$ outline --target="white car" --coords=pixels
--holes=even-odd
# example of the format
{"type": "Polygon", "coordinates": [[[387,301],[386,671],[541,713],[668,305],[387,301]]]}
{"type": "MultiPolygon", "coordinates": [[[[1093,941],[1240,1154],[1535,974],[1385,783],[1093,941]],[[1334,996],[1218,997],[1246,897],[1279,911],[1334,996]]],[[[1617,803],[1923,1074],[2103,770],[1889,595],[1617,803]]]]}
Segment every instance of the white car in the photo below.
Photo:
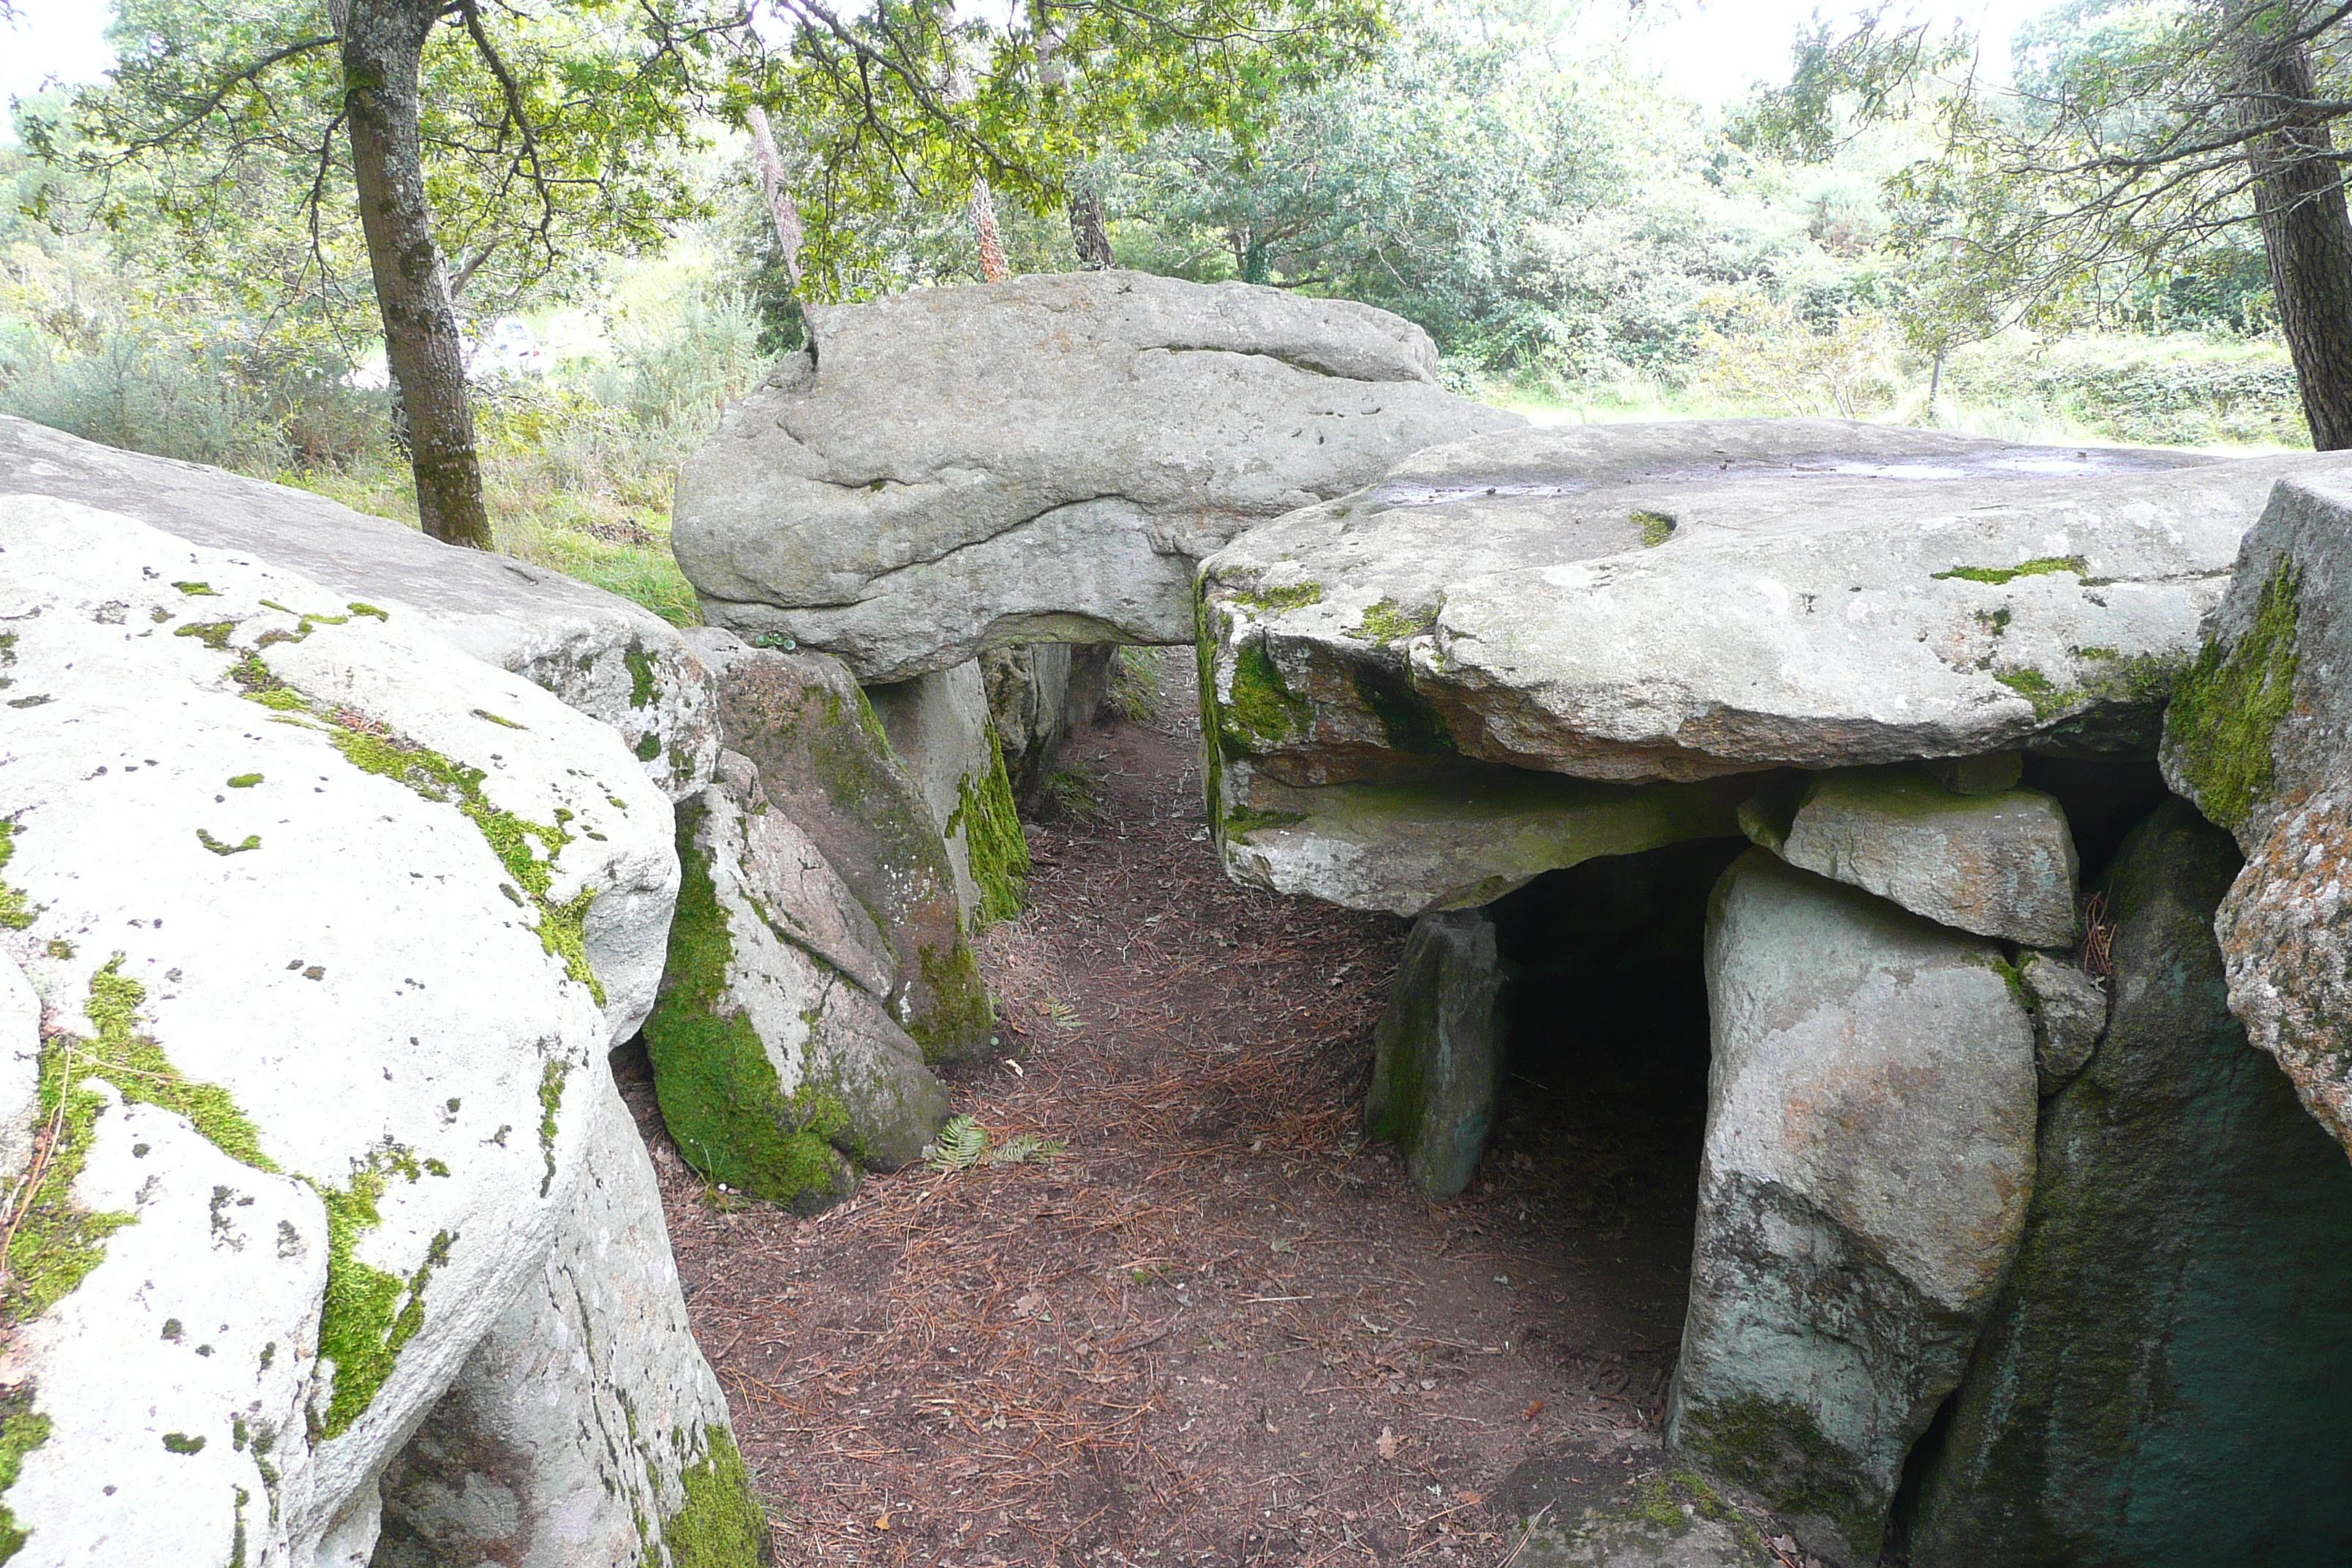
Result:
{"type": "Polygon", "coordinates": [[[491,379],[509,375],[544,375],[549,357],[527,322],[517,316],[501,316],[490,322],[486,335],[478,340],[469,335],[460,339],[467,374],[472,379],[491,379]]]}

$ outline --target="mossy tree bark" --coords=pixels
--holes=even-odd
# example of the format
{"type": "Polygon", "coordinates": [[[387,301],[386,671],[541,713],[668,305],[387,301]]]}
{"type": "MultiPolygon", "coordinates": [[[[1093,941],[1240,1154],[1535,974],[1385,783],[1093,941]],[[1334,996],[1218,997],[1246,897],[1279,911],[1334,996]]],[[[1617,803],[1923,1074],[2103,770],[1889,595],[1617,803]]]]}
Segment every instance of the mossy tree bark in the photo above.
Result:
{"type": "Polygon", "coordinates": [[[404,414],[423,531],[446,542],[488,550],[492,544],[448,274],[435,239],[425,186],[419,132],[421,56],[428,34],[446,8],[436,0],[348,0],[341,39],[347,118],[360,212],[391,368],[404,414]]]}

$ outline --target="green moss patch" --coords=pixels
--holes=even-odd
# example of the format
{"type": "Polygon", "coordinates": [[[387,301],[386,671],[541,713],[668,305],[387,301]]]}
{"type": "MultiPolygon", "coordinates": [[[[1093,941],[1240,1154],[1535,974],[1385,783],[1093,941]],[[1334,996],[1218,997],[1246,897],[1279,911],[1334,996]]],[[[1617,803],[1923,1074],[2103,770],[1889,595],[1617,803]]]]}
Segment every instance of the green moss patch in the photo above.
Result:
{"type": "Polygon", "coordinates": [[[2020,578],[2065,572],[2081,577],[2086,574],[2086,562],[2080,554],[2068,556],[2035,558],[2007,568],[1963,566],[1931,574],[1934,581],[1957,579],[1995,585],[2005,584],[2020,578]]]}
{"type": "MultiPolygon", "coordinates": [[[[0,1495],[4,1495],[18,1479],[24,1455],[46,1442],[51,1431],[51,1421],[32,1410],[33,1390],[27,1385],[15,1388],[0,1400],[0,1495]]],[[[19,1526],[5,1505],[0,1502],[0,1563],[13,1559],[25,1545],[29,1532],[19,1526]]]]}
{"type": "Polygon", "coordinates": [[[205,582],[175,582],[172,585],[184,595],[193,596],[219,596],[216,590],[212,589],[205,582]]]}
{"type": "Polygon", "coordinates": [[[653,660],[650,655],[633,642],[624,654],[624,660],[629,671],[632,683],[630,705],[633,709],[644,709],[651,703],[656,689],[653,660]]]}
{"type": "Polygon", "coordinates": [[[361,770],[399,782],[428,800],[453,805],[475,825],[509,875],[538,909],[537,932],[546,952],[562,962],[569,977],[587,986],[600,1005],[605,995],[585,956],[583,923],[595,889],[585,889],[569,902],[558,902],[550,895],[556,857],[573,837],[562,825],[570,813],[559,809],[555,825],[540,824],[492,805],[481,788],[487,771],[457,763],[430,750],[385,732],[339,722],[329,734],[346,759],[361,770]],[[546,858],[540,858],[533,846],[545,849],[546,858]]]}
{"type": "Polygon", "coordinates": [[[1439,613],[1438,605],[1406,608],[1392,598],[1384,597],[1365,608],[1358,625],[1345,629],[1346,635],[1386,647],[1397,641],[1426,633],[1435,626],[1439,613]]]}
{"type": "Polygon", "coordinates": [[[977,786],[969,776],[959,781],[960,803],[946,829],[950,837],[960,825],[964,830],[970,871],[981,897],[977,919],[984,924],[1017,917],[1024,906],[1030,860],[1010,785],[999,738],[992,724],[988,726],[991,767],[977,786]]]}
{"type": "Polygon", "coordinates": [[[932,1005],[905,1026],[921,1048],[925,1061],[932,1065],[976,1059],[994,1021],[993,1008],[970,945],[960,940],[948,949],[927,945],[918,952],[918,971],[932,994],[932,1005]]]}
{"type": "Polygon", "coordinates": [[[2066,706],[2066,694],[2040,671],[2030,668],[1994,674],[1993,679],[2018,693],[2032,705],[2037,719],[2047,719],[2066,706]]]}
{"type": "MultiPolygon", "coordinates": [[[[16,930],[26,929],[33,923],[38,911],[23,892],[0,880],[0,927],[16,930]]],[[[9,819],[0,816],[0,869],[4,871],[14,852],[14,838],[19,825],[9,819]]]]}
{"type": "Polygon", "coordinates": [[[261,840],[257,835],[248,835],[240,843],[230,845],[216,838],[206,830],[199,828],[195,834],[202,847],[218,856],[228,856],[257,849],[261,846],[261,840]]]}
{"type": "Polygon", "coordinates": [[[1417,754],[1453,754],[1458,751],[1440,714],[1412,687],[1405,672],[1370,664],[1358,664],[1352,673],[1352,684],[1360,702],[1381,722],[1388,745],[1397,751],[1417,754]]]}
{"type": "Polygon", "coordinates": [[[552,1060],[544,1064],[539,1095],[542,1113],[539,1128],[539,1138],[546,1166],[539,1194],[541,1198],[548,1196],[557,1170],[555,1145],[560,1128],[559,1112],[570,1064],[552,1060]]]}
{"type": "Polygon", "coordinates": [[[1256,610],[1276,612],[1311,605],[1321,602],[1323,592],[1322,584],[1310,581],[1290,585],[1265,588],[1232,595],[1233,601],[1256,610]]]}
{"type": "Polygon", "coordinates": [[[1857,1481],[1854,1458],[1822,1433],[1811,1412],[1793,1403],[1749,1395],[1719,1404],[1689,1408],[1684,1415],[1683,1447],[1718,1479],[1746,1489],[1785,1515],[1815,1515],[1834,1522],[1859,1557],[1874,1560],[1885,1527],[1885,1516],[1857,1481]]]}
{"type": "Polygon", "coordinates": [[[386,1150],[355,1171],[349,1187],[339,1189],[310,1181],[326,1207],[329,1229],[328,1280],[320,1329],[319,1353],[335,1363],[333,1389],[325,1415],[311,1414],[311,1438],[315,1442],[341,1436],[362,1415],[391,1374],[400,1352],[425,1323],[424,1294],[433,1270],[446,1264],[457,1237],[447,1231],[437,1233],[415,1275],[406,1278],[363,1263],[355,1257],[360,1236],[382,1224],[377,1205],[392,1173],[417,1179],[417,1168],[397,1150],[386,1150]]]}
{"type": "Polygon", "coordinates": [[[1638,529],[1643,548],[1658,548],[1671,539],[1677,526],[1676,520],[1670,515],[1652,510],[1637,510],[1629,514],[1628,521],[1638,529]]]}
{"type": "Polygon", "coordinates": [[[1262,642],[1254,640],[1237,647],[1227,694],[1219,706],[1220,734],[1226,743],[1244,752],[1256,752],[1306,731],[1312,719],[1311,708],[1304,700],[1291,694],[1262,642]]]}
{"type": "Polygon", "coordinates": [[[758,1032],[727,995],[726,978],[733,964],[733,943],[710,872],[710,855],[693,841],[705,812],[689,805],[679,809],[678,847],[682,876],[660,998],[644,1028],[665,1123],[682,1155],[706,1176],[756,1197],[805,1210],[836,1202],[854,1187],[855,1176],[829,1140],[846,1124],[844,1108],[808,1085],[789,1102],[758,1032]]]}
{"type": "MultiPolygon", "coordinates": [[[[673,1568],[762,1568],[772,1561],[769,1527],[737,1447],[726,1428],[714,1424],[704,1430],[704,1458],[680,1473],[685,1506],[662,1527],[661,1541],[673,1568]]],[[[660,1554],[647,1551],[643,1568],[658,1568],[660,1554]]]]}
{"type": "Polygon", "coordinates": [[[2205,817],[2234,831],[2274,789],[2273,735],[2293,705],[2293,687],[2299,663],[2296,645],[2300,571],[2284,556],[2263,585],[2251,626],[2226,650],[2218,640],[2207,642],[2191,666],[2176,679],[2167,718],[2167,744],[2205,817]]]}

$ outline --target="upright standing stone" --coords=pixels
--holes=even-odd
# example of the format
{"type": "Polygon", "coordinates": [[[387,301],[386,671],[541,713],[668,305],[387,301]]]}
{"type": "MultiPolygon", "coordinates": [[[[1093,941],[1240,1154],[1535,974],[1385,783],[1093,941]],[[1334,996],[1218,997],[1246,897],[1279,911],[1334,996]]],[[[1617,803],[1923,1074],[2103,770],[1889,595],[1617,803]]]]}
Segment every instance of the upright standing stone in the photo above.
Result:
{"type": "Polygon", "coordinates": [[[2239,864],[2229,838],[2174,802],[2133,832],[2114,871],[2116,994],[2113,1021],[2087,1068],[2044,1109],[2039,1169],[2023,1244],[1956,1404],[1945,1449],[1927,1472],[1910,1560],[1920,1568],[2066,1568],[2093,1563],[2150,1568],[2182,1563],[2312,1564],[2352,1562],[2352,1168],[2228,1011],[2211,917],[2239,864]]]}
{"type": "Polygon", "coordinates": [[[1706,939],[1714,1054],[1687,1321],[1669,1413],[1668,1442],[1719,1479],[1750,1489],[1797,1523],[1810,1550],[1843,1564],[1875,1562],[1906,1457],[1957,1383],[2021,1231],[2033,1165],[2034,1043],[2029,1017],[1994,966],[2000,950],[1750,850],[1717,884],[1706,939]]]}
{"type": "Polygon", "coordinates": [[[2210,819],[2231,830],[2248,862],[2221,909],[2216,925],[2228,968],[2231,1001],[2254,1045],[2277,1059],[2315,1116],[2350,1151],[2352,1144],[2352,479],[2318,472],[2281,480],[2242,546],[2225,601],[2205,625],[2206,646],[2181,680],[2168,718],[2163,760],[2167,780],[2210,819]]]}
{"type": "Polygon", "coordinates": [[[1504,976],[1492,918],[1482,909],[1423,915],[1413,927],[1375,1037],[1375,1068],[1367,1108],[1367,1128],[1371,1134],[1401,1144],[1414,1184],[1428,1197],[1443,1203],[1459,1194],[1474,1173],[1492,1123],[1505,1066],[1504,976]]]}
{"type": "Polygon", "coordinates": [[[707,628],[689,635],[719,678],[720,721],[727,746],[753,763],[763,797],[803,833],[871,918],[898,968],[887,1003],[890,1016],[919,1044],[927,1063],[974,1059],[987,1048],[993,1016],[968,941],[951,865],[929,799],[892,748],[864,694],[839,662],[825,656],[753,649],[729,632],[707,628]]]}
{"type": "Polygon", "coordinates": [[[865,690],[893,749],[910,772],[931,810],[953,868],[960,904],[969,925],[1012,918],[1021,910],[1029,861],[979,662],[967,663],[865,690]]]}

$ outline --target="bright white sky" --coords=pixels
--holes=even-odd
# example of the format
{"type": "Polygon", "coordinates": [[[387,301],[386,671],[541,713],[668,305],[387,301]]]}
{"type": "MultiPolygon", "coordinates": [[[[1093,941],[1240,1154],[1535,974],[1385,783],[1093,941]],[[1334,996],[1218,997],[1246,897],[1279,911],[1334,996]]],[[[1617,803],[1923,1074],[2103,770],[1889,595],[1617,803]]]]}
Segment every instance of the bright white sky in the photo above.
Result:
{"type": "MultiPolygon", "coordinates": [[[[1654,61],[1668,83],[1702,102],[1717,103],[1738,96],[1753,83],[1784,78],[1790,39],[1817,8],[1834,21],[1850,12],[1853,0],[1649,0],[1632,43],[1636,53],[1654,61]]],[[[112,10],[101,0],[16,0],[16,25],[0,24],[0,101],[37,89],[51,78],[69,83],[95,79],[111,63],[101,35],[112,10]]],[[[2042,8],[2050,0],[1916,0],[1919,14],[1935,16],[1942,26],[1961,19],[1983,34],[1985,64],[2005,75],[2008,37],[2019,22],[2042,8]]],[[[1617,16],[1633,12],[1623,0],[1589,0],[1585,26],[1610,28],[1617,16]]]]}

